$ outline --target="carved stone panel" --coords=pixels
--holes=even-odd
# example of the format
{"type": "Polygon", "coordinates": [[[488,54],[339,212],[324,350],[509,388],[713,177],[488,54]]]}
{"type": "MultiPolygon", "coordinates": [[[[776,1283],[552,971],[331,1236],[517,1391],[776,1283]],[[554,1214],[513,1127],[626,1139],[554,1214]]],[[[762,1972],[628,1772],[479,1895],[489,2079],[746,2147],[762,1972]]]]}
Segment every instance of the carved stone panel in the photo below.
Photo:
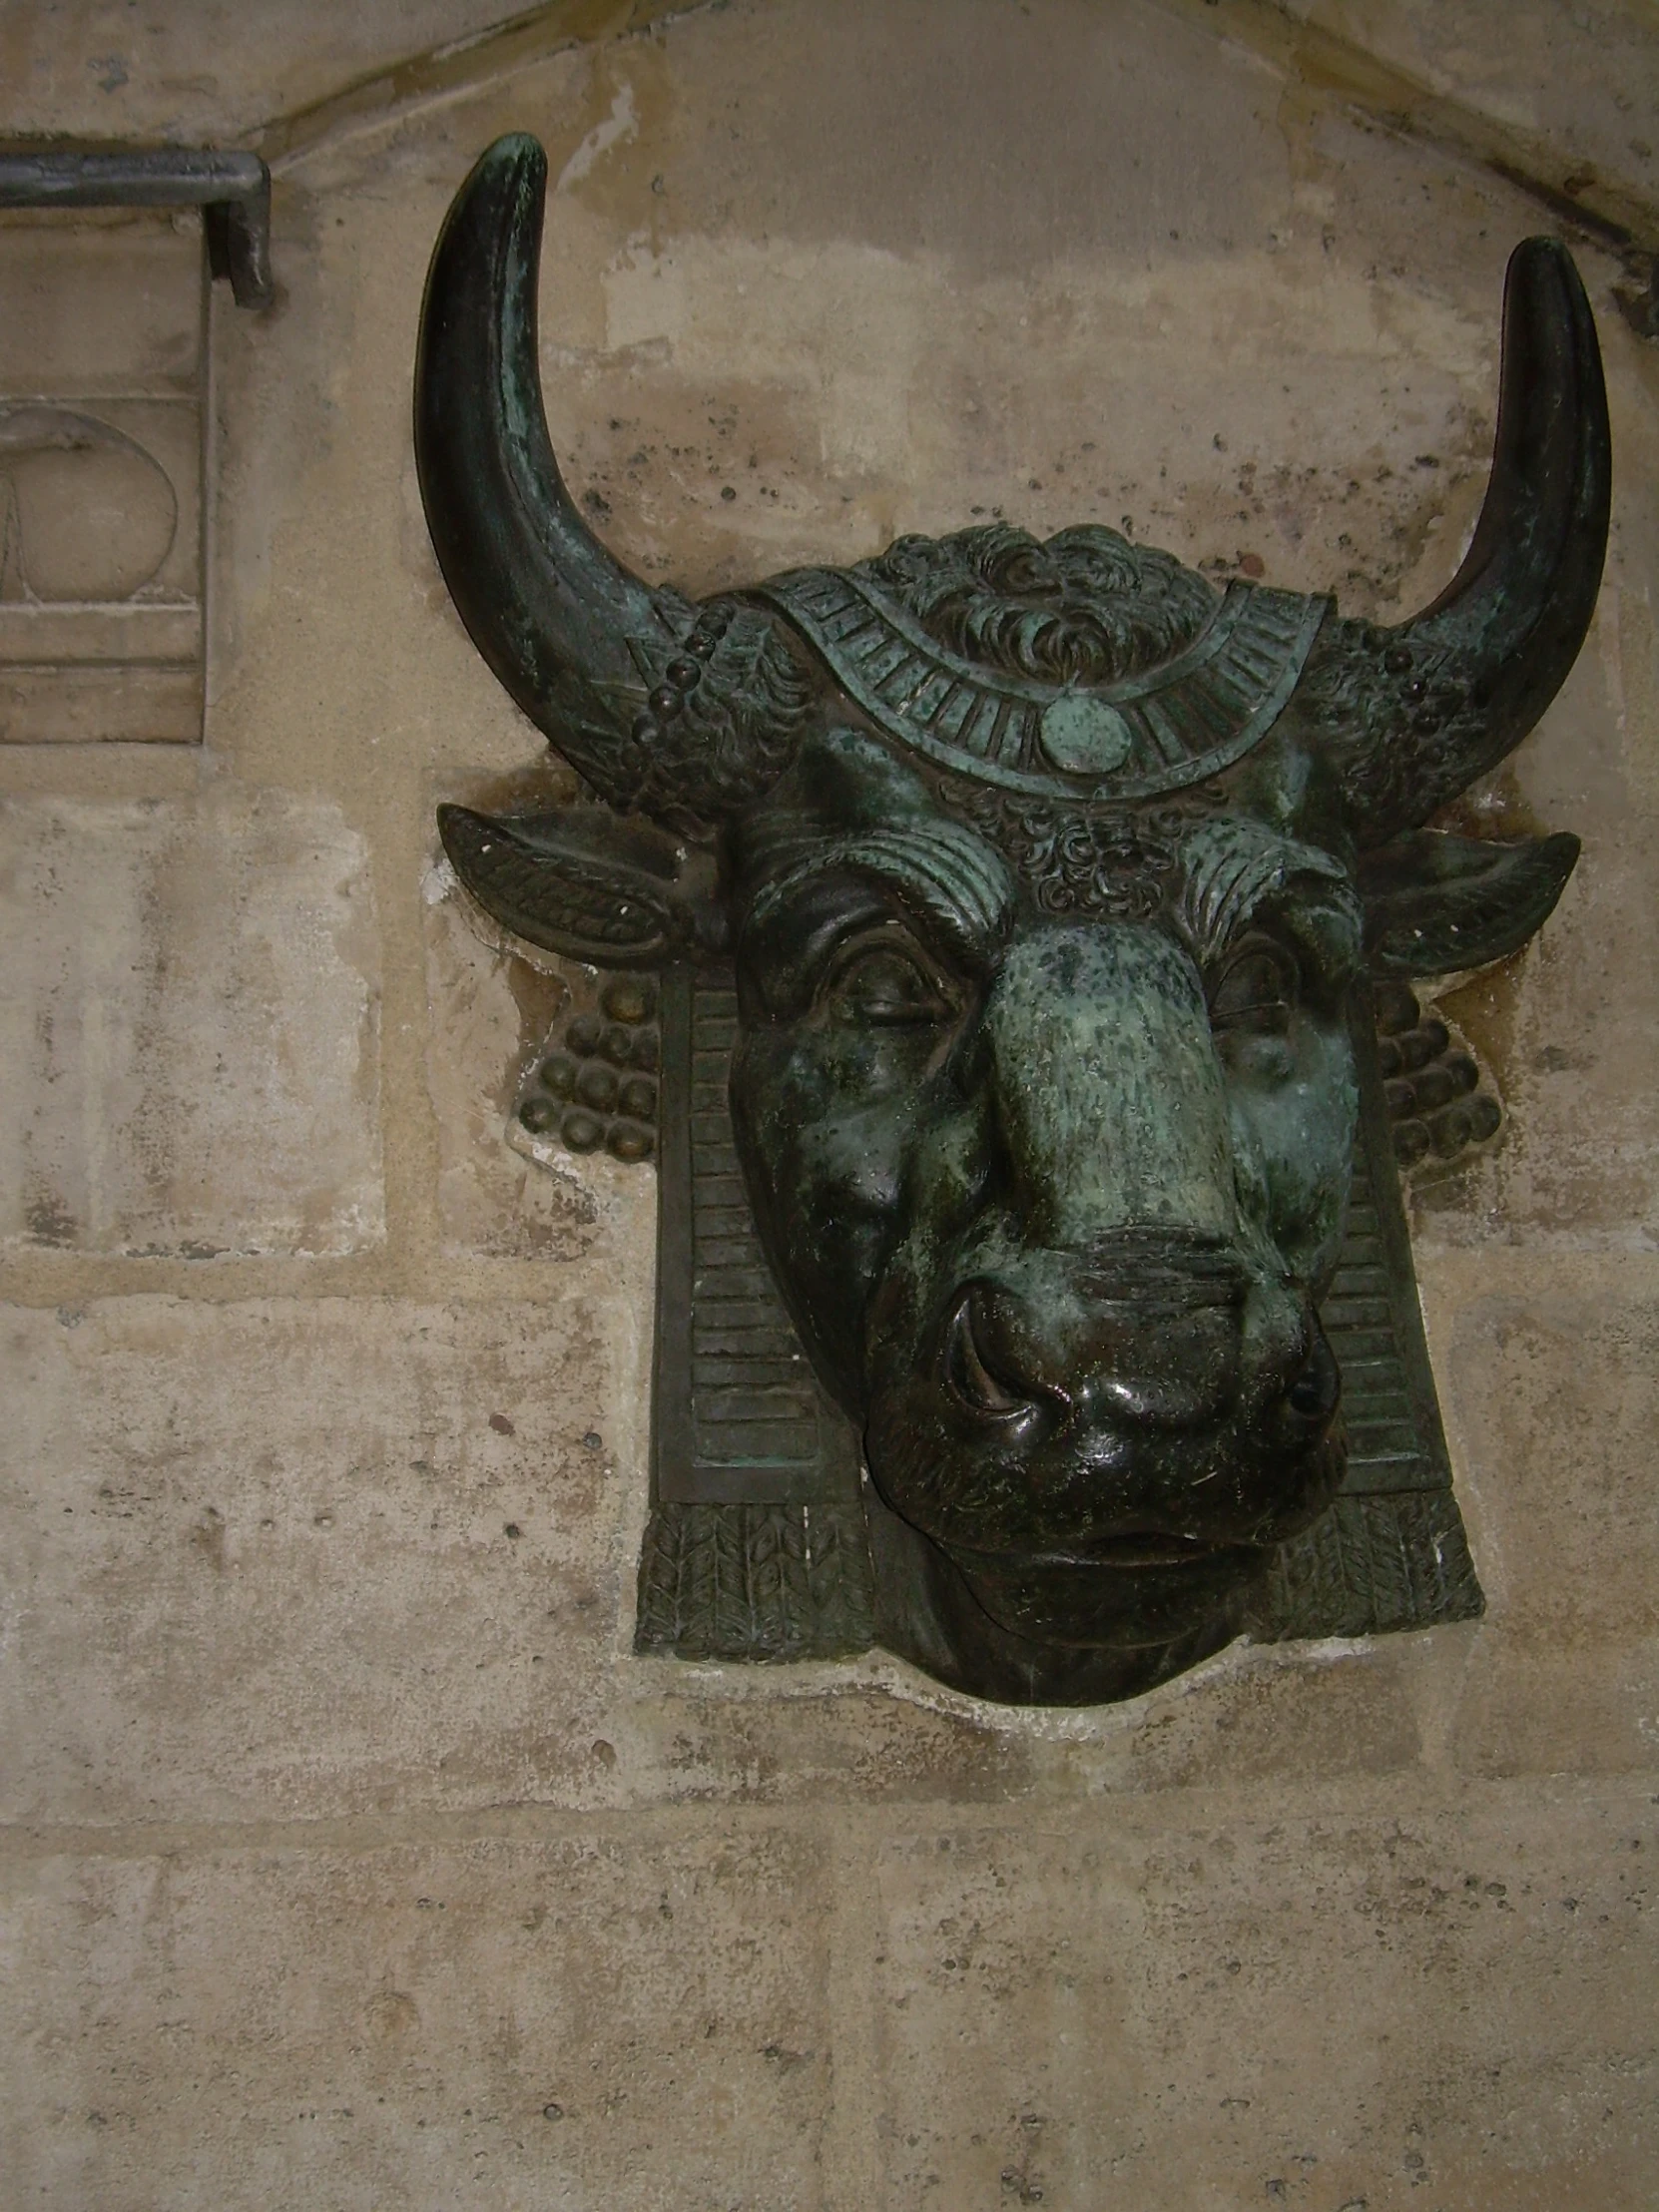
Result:
{"type": "Polygon", "coordinates": [[[0,742],[199,741],[204,699],[203,528],[204,501],[205,270],[199,221],[152,212],[0,213],[0,742]]]}

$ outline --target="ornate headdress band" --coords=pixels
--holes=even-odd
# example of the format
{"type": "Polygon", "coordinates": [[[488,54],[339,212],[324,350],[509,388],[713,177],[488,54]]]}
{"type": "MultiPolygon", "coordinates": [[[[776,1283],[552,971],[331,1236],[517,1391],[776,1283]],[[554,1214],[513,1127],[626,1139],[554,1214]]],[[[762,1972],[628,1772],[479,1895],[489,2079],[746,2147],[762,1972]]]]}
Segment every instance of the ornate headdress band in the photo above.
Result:
{"type": "Polygon", "coordinates": [[[1152,800],[1198,783],[1241,759],[1268,734],[1294,691],[1332,601],[1269,588],[1232,583],[1197,636],[1161,665],[1109,684],[1048,683],[1015,676],[950,652],[860,567],[849,570],[803,569],[769,580],[751,591],[774,606],[813,648],[836,683],[890,739],[962,777],[1040,799],[1097,802],[1152,800]]]}

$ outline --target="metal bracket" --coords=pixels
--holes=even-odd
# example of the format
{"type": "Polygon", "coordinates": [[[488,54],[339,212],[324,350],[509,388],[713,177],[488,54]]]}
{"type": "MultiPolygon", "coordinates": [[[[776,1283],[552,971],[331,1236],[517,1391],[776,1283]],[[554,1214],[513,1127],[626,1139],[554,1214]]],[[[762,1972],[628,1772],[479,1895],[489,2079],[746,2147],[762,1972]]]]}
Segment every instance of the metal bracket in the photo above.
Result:
{"type": "Polygon", "coordinates": [[[96,151],[62,149],[0,152],[0,207],[45,209],[103,206],[202,207],[212,274],[230,278],[237,303],[245,307],[267,307],[275,296],[270,248],[270,171],[261,158],[244,152],[175,148],[96,151]]]}

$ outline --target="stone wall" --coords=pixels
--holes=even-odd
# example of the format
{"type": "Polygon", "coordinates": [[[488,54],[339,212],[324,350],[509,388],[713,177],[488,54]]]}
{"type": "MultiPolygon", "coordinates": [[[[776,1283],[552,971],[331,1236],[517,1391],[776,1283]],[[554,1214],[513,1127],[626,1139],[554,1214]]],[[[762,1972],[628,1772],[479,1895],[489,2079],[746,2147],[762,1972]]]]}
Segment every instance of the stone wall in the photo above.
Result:
{"type": "MultiPolygon", "coordinates": [[[[567,984],[489,940],[436,863],[433,805],[570,789],[467,643],[427,546],[408,443],[411,342],[427,253],[454,185],[497,132],[532,129],[551,155],[542,357],[553,436],[600,527],[642,571],[698,590],[999,512],[1039,530],[1100,518],[1204,563],[1389,611],[1428,599],[1454,568],[1489,452],[1502,267],[1515,240],[1553,222],[1521,185],[1336,97],[1249,8],[1086,0],[735,0],[627,31],[648,9],[548,9],[468,63],[400,67],[418,41],[487,30],[490,8],[268,10],[289,41],[273,99],[229,9],[18,7],[0,34],[18,128],[252,134],[276,151],[275,309],[209,306],[206,742],[0,745],[0,2206],[107,2212],[426,2208],[1061,2208],[1638,2212],[1659,2169],[1651,1886],[1659,1755],[1659,1248],[1654,882],[1659,782],[1659,354],[1613,303],[1631,272],[1612,232],[1572,233],[1605,349],[1616,447],[1614,542],[1592,640],[1544,725],[1472,804],[1489,829],[1572,828],[1586,853],[1538,941],[1447,1000],[1509,1109],[1500,1146],[1413,1198],[1416,1261],[1459,1496],[1490,1607],[1482,1622],[1365,1643],[1244,1648],[1125,1708],[1032,1717],[974,1705],[885,1660],[754,1671],[632,1658],[632,1580],[645,1502],[654,1199],[651,1171],[575,1159],[547,1174],[505,1143],[508,1104],[567,984]]],[[[1633,10],[1516,6],[1514,37],[1405,2],[1289,11],[1568,159],[1578,131],[1631,200],[1649,180],[1583,52],[1615,18],[1633,94],[1659,61],[1633,10]]]]}

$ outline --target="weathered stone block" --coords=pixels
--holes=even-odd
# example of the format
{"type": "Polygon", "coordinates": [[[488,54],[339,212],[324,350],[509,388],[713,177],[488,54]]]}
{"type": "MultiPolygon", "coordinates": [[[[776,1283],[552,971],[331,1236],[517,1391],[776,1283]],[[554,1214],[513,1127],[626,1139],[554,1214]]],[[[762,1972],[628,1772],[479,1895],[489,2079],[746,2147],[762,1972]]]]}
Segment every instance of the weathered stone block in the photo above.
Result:
{"type": "Polygon", "coordinates": [[[634,1323],[627,1311],[574,1297],[542,1306],[426,1307],[389,1301],[264,1301],[226,1306],[148,1297],[94,1304],[83,1314],[9,1310],[0,1345],[8,1657],[0,1683],[0,1794],[7,1819],[247,1818],[618,1795],[604,1723],[625,1562],[609,1479],[617,1445],[638,1458],[640,1438],[610,1435],[609,1407],[626,1395],[634,1323]]]}
{"type": "Polygon", "coordinates": [[[1486,1623],[1477,1633],[1459,1695],[1447,1704],[1451,1755],[1468,1772],[1491,1778],[1539,1774],[1584,1776],[1654,1770],[1659,1764],[1659,1638],[1555,1649],[1522,1634],[1506,1634],[1501,1623],[1486,1623]]]}
{"type": "Polygon", "coordinates": [[[886,2206],[986,2212],[1008,2204],[1133,2205],[1140,2212],[1261,2204],[1387,2212],[1444,2203],[1482,2212],[1548,2212],[1567,2203],[1633,2212],[1649,2203],[1659,2138],[1652,2084],[1659,2061],[1648,1992],[1656,1963],[1646,1894],[1656,1828],[1646,1792],[1545,1805],[1496,1793],[1455,1811],[1402,1810],[1390,1795],[1317,1818],[1226,1818],[1197,1831],[1130,1815],[1058,1834],[1014,1827],[893,1839],[882,1849],[878,2027],[886,2206]]]}
{"type": "Polygon", "coordinates": [[[478,2203],[659,2212],[806,2212],[824,2202],[818,2160],[830,2085],[824,1856],[811,1841],[764,1829],[739,1836],[604,1833],[550,1841],[478,1840],[364,1851],[272,1849],[136,1859],[48,1860],[0,1868],[5,2069],[0,2137],[8,2143],[6,2202],[54,2212],[228,2212],[323,2202],[341,2212],[435,2212],[463,2195],[478,2203]]]}
{"type": "Polygon", "coordinates": [[[190,803],[11,802],[0,808],[0,921],[7,949],[0,989],[0,1052],[9,1100],[0,1128],[0,1241],[96,1253],[344,1253],[375,1242],[383,1229],[377,1098],[378,950],[363,843],[327,800],[217,791],[190,803]]]}
{"type": "Polygon", "coordinates": [[[1441,1396],[1490,1616],[1514,1639],[1559,1646],[1631,1643],[1659,1633],[1659,1487],[1653,1480],[1653,1438],[1659,1423],[1659,1290],[1650,1264],[1564,1261],[1551,1289],[1477,1297],[1436,1328],[1446,1347],[1438,1363],[1441,1396]]]}
{"type": "Polygon", "coordinates": [[[1290,1784],[1406,1770],[1419,1763],[1421,1748],[1405,1659],[1393,1638],[1335,1655],[1308,1659],[1295,1647],[1247,1658],[1242,1654],[1193,1685],[1190,1694],[1152,1701],[1130,1744],[1132,1785],[1145,1789],[1219,1787],[1279,1780],[1290,1784]]]}

